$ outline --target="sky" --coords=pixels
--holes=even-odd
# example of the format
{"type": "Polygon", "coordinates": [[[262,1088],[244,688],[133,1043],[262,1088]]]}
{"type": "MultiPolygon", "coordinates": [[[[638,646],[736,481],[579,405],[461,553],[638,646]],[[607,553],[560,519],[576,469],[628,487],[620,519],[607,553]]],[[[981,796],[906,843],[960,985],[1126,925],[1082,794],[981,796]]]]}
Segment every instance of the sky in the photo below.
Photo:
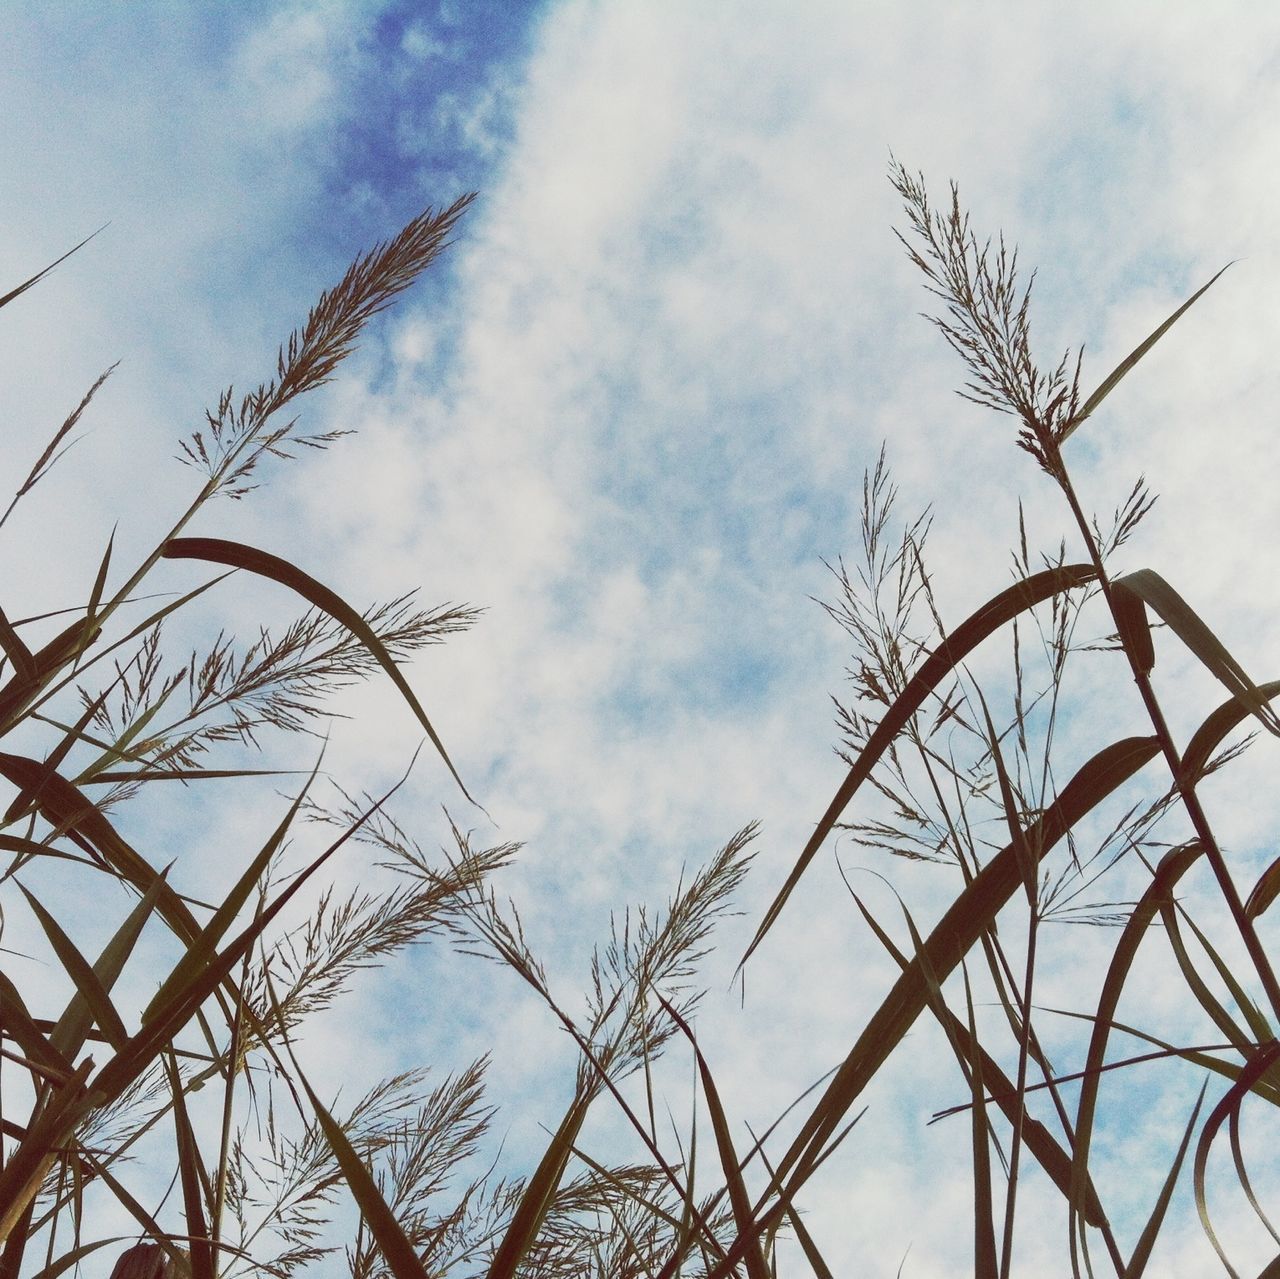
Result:
{"type": "MultiPolygon", "coordinates": [[[[94,241],[0,316],[0,459],[15,488],[47,436],[106,366],[121,363],[86,415],[86,435],[14,519],[0,548],[10,617],[62,606],[83,594],[113,527],[119,564],[145,553],[194,486],[172,455],[225,385],[252,386],[271,373],[277,346],[352,258],[421,211],[478,191],[449,252],[368,334],[335,383],[301,406],[307,428],[355,431],[327,452],[275,467],[262,491],[202,515],[197,531],[275,550],[361,606],[420,586],[424,602],[465,601],[486,609],[476,627],[415,661],[409,675],[483,813],[466,805],[437,759],[421,758],[395,812],[429,850],[449,840],[442,806],[481,843],[522,842],[525,851],[501,880],[560,990],[578,990],[613,910],[668,901],[678,881],[753,819],[762,822],[755,864],[708,965],[698,1034],[731,1111],[758,1129],[845,1053],[891,977],[825,849],[748,972],[745,1001],[728,984],[733,965],[842,777],[831,696],[845,694],[850,643],[817,603],[837,598],[828,563],[857,558],[862,477],[885,444],[904,517],[932,508],[929,562],[943,615],[955,622],[1007,583],[1021,497],[1034,554],[1070,535],[1069,514],[1001,419],[955,396],[963,368],[919,313],[930,303],[891,229],[904,223],[886,172],[891,154],[924,175],[939,202],[954,178],[981,234],[1004,229],[1036,276],[1032,334],[1046,364],[1081,343],[1089,388],[1218,269],[1236,263],[1068,445],[1085,505],[1107,516],[1144,472],[1161,500],[1121,558],[1173,581],[1259,680],[1273,678],[1280,522],[1269,459],[1277,388],[1270,317],[1280,290],[1280,184],[1274,175],[1280,100],[1280,18],[1269,4],[742,3],[252,3],[26,4],[7,5],[0,99],[0,285],[8,289],[102,226],[94,241]]],[[[436,950],[403,957],[360,983],[358,998],[299,1048],[330,1089],[425,1059],[453,1067],[492,1049],[490,1084],[510,1158],[532,1160],[567,1099],[572,1046],[511,974],[436,950]]],[[[966,1087],[936,1028],[920,1026],[840,1155],[811,1187],[808,1224],[838,1273],[952,1274],[970,1255],[967,1124],[924,1125],[966,1087]]],[[[415,722],[391,690],[372,683],[343,698],[325,764],[355,791],[386,789],[419,744],[415,722]]],[[[1275,818],[1266,742],[1212,793],[1225,841],[1260,871],[1275,818]]],[[[256,800],[188,799],[208,836],[176,870],[204,886],[274,821],[269,790],[256,800]]],[[[1142,731],[1139,702],[1113,663],[1087,677],[1098,696],[1065,725],[1062,776],[1107,737],[1142,731]]],[[[882,874],[927,922],[955,888],[953,871],[890,861],[843,842],[841,861],[882,874]]],[[[1219,700],[1212,681],[1161,637],[1171,721],[1184,734],[1219,700]]],[[[1031,1194],[1020,1266],[1038,1274],[1060,1257],[1067,1229],[1049,1194],[1031,1194]]],[[[249,635],[282,604],[272,590],[240,584],[210,604],[209,624],[249,635]]],[[[1160,1274],[1202,1274],[1212,1259],[1185,1197],[1160,1274]]],[[[1271,1255],[1246,1209],[1225,1193],[1214,1206],[1254,1270],[1271,1255]]],[[[1107,931],[1063,929],[1064,991],[1106,951],[1107,931]]],[[[190,810],[157,806],[136,817],[138,840],[190,841],[190,810]]],[[[1156,1142],[1177,1129],[1182,1092],[1135,1092],[1156,1142]]],[[[859,882],[883,920],[900,918],[890,887],[864,872],[859,882]]],[[[1140,1123],[1109,1167],[1122,1196],[1140,1123]]],[[[1149,1006],[1174,1016],[1175,993],[1153,975],[1149,1006]]],[[[671,1080],[673,1110],[689,1103],[683,1057],[671,1080]]],[[[347,884],[378,876],[357,859],[335,872],[347,884]]],[[[599,1140],[625,1139],[604,1117],[599,1140]]]]}

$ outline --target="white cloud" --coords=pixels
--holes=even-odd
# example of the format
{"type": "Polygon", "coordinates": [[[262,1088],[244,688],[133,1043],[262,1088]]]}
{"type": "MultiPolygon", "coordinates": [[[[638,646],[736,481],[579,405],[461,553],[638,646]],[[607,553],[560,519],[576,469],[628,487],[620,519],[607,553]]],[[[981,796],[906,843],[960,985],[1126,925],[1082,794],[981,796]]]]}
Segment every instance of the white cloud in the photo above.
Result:
{"type": "MultiPolygon", "coordinates": [[[[899,216],[883,174],[888,148],[928,173],[937,200],[954,174],[980,228],[1005,226],[1041,264],[1037,334],[1046,359],[1084,336],[1091,384],[1228,257],[1243,258],[1073,440],[1087,503],[1107,512],[1143,468],[1164,497],[1125,563],[1157,567],[1226,629],[1259,679],[1274,675],[1267,587],[1280,569],[1267,445],[1275,389],[1266,318],[1277,280],[1273,16],[1260,6],[1234,25],[1197,10],[918,5],[601,6],[567,3],[545,10],[527,68],[500,68],[468,118],[477,156],[503,157],[453,251],[451,295],[405,304],[312,420],[361,428],[329,456],[281,473],[275,496],[244,513],[255,540],[292,554],[358,603],[422,583],[425,599],[466,599],[489,608],[477,630],[416,663],[412,677],[463,774],[527,858],[509,878],[533,933],[570,983],[614,904],[668,896],[681,861],[699,862],[751,816],[766,821],[746,919],[730,927],[724,960],[734,959],[838,782],[827,693],[842,690],[842,638],[807,597],[835,593],[818,559],[855,551],[859,476],[887,435],[906,513],[936,502],[933,566],[949,621],[1005,585],[1019,491],[1045,548],[1071,529],[1055,494],[1013,444],[1014,428],[953,398],[962,369],[915,312],[927,302],[888,228],[899,216]],[[489,112],[510,109],[515,135],[499,149],[489,112]]],[[[44,166],[3,157],[24,199],[50,217],[9,209],[10,241],[49,258],[100,208],[127,210],[131,233],[33,296],[35,324],[9,348],[42,374],[13,411],[46,419],[68,396],[55,370],[88,345],[152,349],[129,391],[154,374],[163,393],[258,375],[279,335],[323,282],[303,245],[282,260],[275,251],[321,186],[323,132],[341,119],[367,8],[278,7],[234,46],[232,86],[166,43],[159,100],[140,95],[142,59],[126,59],[118,83],[56,98],[74,128],[41,132],[33,107],[20,116],[50,158],[44,166]]],[[[845,1051],[889,979],[825,852],[751,971],[744,1014],[715,985],[698,1027],[734,1114],[762,1123],[845,1051]]],[[[896,1068],[920,1087],[880,1088],[846,1155],[813,1189],[811,1224],[838,1271],[897,1263],[912,1240],[906,1274],[951,1273],[969,1257],[966,1120],[923,1130],[921,1117],[965,1092],[939,1035],[921,1023],[896,1068]],[[878,1232],[847,1220],[854,1195],[878,1232]]],[[[374,789],[398,772],[417,730],[393,694],[378,688],[343,702],[368,714],[336,734],[334,757],[374,789]]],[[[503,993],[463,1038],[517,1062],[538,1015],[503,993]]],[[[888,868],[924,922],[942,909],[946,871],[888,868]]],[[[1060,1213],[1047,1194],[1022,1215],[1032,1256],[1060,1259],[1060,1213]]],[[[95,540],[108,509],[93,484],[73,480],[85,515],[56,545],[59,558],[95,540]]],[[[436,803],[463,806],[425,759],[410,792],[429,831],[436,803]]],[[[1162,634],[1157,676],[1173,689],[1195,678],[1162,634]]],[[[159,391],[141,414],[148,446],[172,426],[159,391]]],[[[443,56],[434,34],[412,26],[400,44],[413,59],[443,56]]],[[[33,37],[22,48],[32,86],[49,75],[33,37]]],[[[400,138],[430,168],[433,136],[400,138]]],[[[112,465],[111,446],[93,444],[91,475],[112,465]]],[[[536,1109],[510,1066],[500,1083],[536,1109]]],[[[1269,828],[1256,812],[1241,823],[1252,842],[1269,828]]],[[[13,275],[28,256],[4,248],[0,262],[13,275]]]]}

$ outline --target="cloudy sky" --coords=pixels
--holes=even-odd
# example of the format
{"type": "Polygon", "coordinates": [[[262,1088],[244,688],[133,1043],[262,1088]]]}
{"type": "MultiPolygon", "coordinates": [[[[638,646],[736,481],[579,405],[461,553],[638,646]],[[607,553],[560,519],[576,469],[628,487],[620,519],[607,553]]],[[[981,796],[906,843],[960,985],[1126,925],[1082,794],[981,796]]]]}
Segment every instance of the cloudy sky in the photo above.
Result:
{"type": "MultiPolygon", "coordinates": [[[[293,559],[360,606],[420,587],[425,602],[464,601],[486,608],[479,625],[414,663],[411,678],[490,823],[424,754],[396,814],[429,849],[447,840],[442,804],[482,842],[523,841],[526,851],[503,881],[560,990],[574,991],[614,909],[668,900],[678,881],[753,818],[763,822],[755,867],[711,963],[699,1032],[733,1113],[757,1129],[845,1053],[890,976],[826,851],[749,971],[745,1005],[727,987],[733,963],[841,779],[830,696],[843,691],[849,642],[815,602],[837,594],[824,562],[857,555],[862,475],[885,442],[906,516],[933,505],[930,565],[952,622],[1006,585],[1021,496],[1034,549],[1069,534],[1066,510],[1000,419],[955,397],[963,370],[918,313],[928,301],[891,231],[902,215],[885,174],[891,150],[942,198],[955,177],[979,230],[1003,228],[1038,272],[1034,333],[1046,363],[1083,342],[1088,387],[1227,260],[1236,264],[1069,446],[1086,505],[1107,515],[1143,471],[1162,498],[1121,565],[1159,569],[1213,622],[1257,679],[1273,678],[1280,521],[1270,460],[1278,388],[1270,319],[1280,290],[1280,16],[1266,3],[1197,4],[557,3],[315,1],[310,3],[7,4],[0,98],[0,291],[13,286],[104,223],[104,232],[0,318],[2,472],[17,486],[46,437],[105,366],[121,361],[87,417],[88,432],[0,545],[10,617],[67,605],[84,592],[113,525],[120,564],[145,552],[194,488],[172,454],[226,384],[248,387],[272,373],[276,347],[356,254],[425,208],[479,191],[448,256],[369,334],[336,383],[303,407],[307,426],[355,430],[329,452],[276,468],[262,492],[203,514],[197,531],[258,544],[293,559]]],[[[838,1272],[889,1273],[945,1275],[970,1255],[967,1124],[923,1125],[966,1087],[941,1038],[922,1026],[864,1122],[812,1188],[810,1226],[838,1272]]],[[[344,1014],[347,1033],[318,1030],[302,1051],[330,1087],[424,1058],[454,1066],[492,1047],[491,1085],[512,1159],[529,1158],[566,1101],[570,1047],[509,973],[427,953],[391,965],[344,1014]]],[[[325,764],[355,789],[387,787],[416,747],[415,723],[391,692],[372,686],[346,701],[325,764]]],[[[1269,822],[1266,744],[1239,781],[1222,783],[1223,835],[1261,865],[1269,822]]],[[[945,868],[911,869],[842,844],[844,862],[883,870],[927,922],[955,887],[945,868]]],[[[1162,664],[1183,730],[1217,701],[1213,686],[1171,651],[1162,664]]],[[[1026,1224],[1026,1274],[1060,1256],[1066,1227],[1047,1194],[1026,1224]]],[[[1202,1274],[1206,1249],[1186,1199],[1163,1274],[1202,1274]]],[[[224,591],[214,623],[250,636],[271,592],[224,591]]],[[[210,800],[209,820],[253,846],[274,808],[232,812],[210,800]]],[[[1098,731],[1143,731],[1119,670],[1098,731]]],[[[1222,1196],[1244,1260],[1269,1256],[1240,1204],[1222,1196]]],[[[885,919],[899,919],[890,890],[864,874],[863,887],[885,919]]],[[[181,815],[150,814],[152,835],[182,831],[181,815]]],[[[687,1106],[687,1062],[681,1061],[670,1104],[687,1106]]]]}

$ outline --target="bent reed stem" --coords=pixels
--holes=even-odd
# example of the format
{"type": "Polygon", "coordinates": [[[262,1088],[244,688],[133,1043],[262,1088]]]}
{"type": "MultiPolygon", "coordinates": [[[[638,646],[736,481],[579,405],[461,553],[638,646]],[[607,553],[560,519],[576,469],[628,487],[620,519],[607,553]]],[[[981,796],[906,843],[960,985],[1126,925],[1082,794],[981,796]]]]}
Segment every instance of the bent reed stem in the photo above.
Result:
{"type": "MultiPolygon", "coordinates": [[[[1177,790],[1240,935],[1266,993],[1276,1019],[1280,1023],[1280,983],[1249,917],[1195,790],[1194,780],[1185,775],[1182,761],[1149,676],[1141,667],[1131,649],[1122,639],[1121,644],[1177,790]]],[[[1119,634],[1123,636],[1110,579],[1094,536],[1074,488],[1057,440],[1051,429],[1037,423],[1034,428],[1044,450],[1050,472],[1065,496],[1098,576],[1098,581],[1119,634]]]]}

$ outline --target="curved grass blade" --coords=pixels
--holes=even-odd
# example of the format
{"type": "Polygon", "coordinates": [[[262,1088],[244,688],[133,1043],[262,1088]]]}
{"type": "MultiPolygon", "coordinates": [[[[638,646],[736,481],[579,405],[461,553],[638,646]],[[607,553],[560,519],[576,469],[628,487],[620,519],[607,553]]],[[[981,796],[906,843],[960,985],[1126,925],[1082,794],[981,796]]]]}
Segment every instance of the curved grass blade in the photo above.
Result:
{"type": "Polygon", "coordinates": [[[1146,676],[1154,669],[1155,659],[1154,643],[1144,601],[1141,595],[1130,588],[1122,578],[1112,583],[1113,613],[1120,641],[1133,660],[1135,667],[1146,676]]]}
{"type": "Polygon", "coordinates": [[[285,559],[231,540],[208,538],[172,538],[161,553],[168,559],[194,559],[241,568],[274,581],[291,589],[344,626],[368,649],[394,682],[419,721],[466,798],[480,808],[467,790],[429,719],[399,668],[373,630],[359,613],[334,592],[285,559]]]}
{"type": "Polygon", "coordinates": [[[1166,934],[1185,983],[1202,1009],[1246,1060],[1253,1042],[1248,1032],[1236,1022],[1228,1011],[1212,992],[1200,974],[1182,938],[1178,917],[1172,902],[1167,900],[1159,904],[1166,934]]]}
{"type": "Polygon", "coordinates": [[[1240,1112],[1237,1108],[1231,1112],[1229,1119],[1229,1131],[1230,1147],[1238,1182],[1249,1204],[1265,1229],[1276,1243],[1280,1244],[1280,1235],[1263,1209],[1253,1188],[1248,1172],[1240,1142],[1240,1112]]]}
{"type": "MultiPolygon", "coordinates": [[[[978,1066],[985,1082],[988,1100],[998,1105],[1012,1126],[1021,1118],[1022,1141],[1065,1198],[1069,1198],[1071,1181],[1071,1158],[1044,1124],[1028,1115],[1018,1103],[1017,1089],[996,1061],[979,1044],[975,1044],[978,1066]]],[[[905,970],[910,962],[856,894],[854,900],[867,923],[901,969],[905,970]]],[[[935,1010],[951,1043],[967,1050],[967,1032],[962,1021],[944,1004],[935,1010]]],[[[1107,1222],[1096,1190],[1090,1178],[1085,1213],[1089,1225],[1100,1227],[1107,1222]]],[[[973,1058],[966,1056],[970,1069],[974,1069],[973,1058]]]]}
{"type": "Polygon", "coordinates": [[[1204,851],[1197,841],[1169,851],[1161,860],[1152,881],[1132,910],[1121,932],[1105,976],[1097,1008],[1092,1017],[1093,1029],[1086,1055],[1081,1093],[1077,1107],[1073,1160],[1068,1195],[1073,1219],[1077,1213],[1088,1219],[1087,1200],[1089,1180],[1088,1163],[1102,1067],[1114,1015],[1141,943],[1161,906],[1171,899],[1174,888],[1204,851]]]}
{"type": "Polygon", "coordinates": [[[79,1245],[36,1272],[31,1279],[55,1279],[101,1248],[124,1242],[135,1236],[117,1236],[103,1238],[88,1244],[79,1245]]]}
{"type": "MultiPolygon", "coordinates": [[[[1209,760],[1228,733],[1244,721],[1250,711],[1233,697],[1220,705],[1205,719],[1192,737],[1183,755],[1182,766],[1182,779],[1194,782],[1199,780],[1209,760]]],[[[1269,702],[1280,695],[1280,681],[1272,681],[1258,686],[1258,694],[1269,702]]]]}
{"type": "Polygon", "coordinates": [[[1212,1226],[1208,1211],[1205,1190],[1205,1176],[1209,1151],[1221,1125],[1233,1111],[1238,1109],[1256,1081],[1267,1072],[1280,1055],[1280,1043],[1273,1042],[1262,1047],[1244,1067],[1238,1079],[1230,1087],[1214,1108],[1206,1122],[1197,1145],[1193,1168],[1193,1180],[1195,1199],[1202,1228],[1229,1275],[1238,1279],[1237,1272],[1231,1265],[1212,1226]]]}
{"type": "Polygon", "coordinates": [[[1226,962],[1208,937],[1189,914],[1183,911],[1184,919],[1213,965],[1231,997],[1249,1025],[1253,1039],[1259,1042],[1267,1042],[1275,1037],[1265,1016],[1250,997],[1233,970],[1232,966],[1226,962]]]}
{"type": "Polygon", "coordinates": [[[1280,735],[1280,720],[1270,708],[1267,699],[1217,637],[1180,595],[1160,575],[1149,569],[1142,569],[1119,578],[1113,584],[1113,590],[1131,594],[1156,611],[1207,669],[1273,734],[1280,735]]]}
{"type": "Polygon", "coordinates": [[[1267,868],[1260,877],[1251,891],[1245,905],[1246,915],[1251,920],[1257,919],[1270,907],[1280,893],[1280,858],[1276,858],[1267,868]]]}
{"type": "Polygon", "coordinates": [[[810,838],[784,884],[767,911],[737,968],[741,969],[776,921],[793,889],[849,803],[894,740],[931,693],[979,643],[1015,617],[1052,597],[1096,581],[1097,573],[1091,565],[1078,564],[1046,570],[1018,582],[980,607],[930,654],[876,727],[810,838]]]}
{"type": "MultiPolygon", "coordinates": [[[[928,1004],[928,988],[920,956],[912,960],[869,1022],[778,1166],[782,1176],[790,1176],[789,1191],[793,1197],[814,1168],[817,1157],[843,1117],[928,1004]]],[[[1022,873],[1015,847],[1007,845],[990,860],[958,896],[925,941],[924,954],[939,983],[945,980],[1023,883],[1022,873]]],[[[1053,803],[1027,831],[1028,841],[1046,855],[1076,823],[1160,753],[1156,737],[1125,738],[1100,751],[1080,768],[1053,803]]]]}
{"type": "Polygon", "coordinates": [[[1119,383],[1169,329],[1221,276],[1234,263],[1228,263],[1184,303],[1114,369],[1088,398],[1083,406],[1066,425],[1059,437],[1059,443],[1066,439],[1081,423],[1089,417],[1119,383]]]}

